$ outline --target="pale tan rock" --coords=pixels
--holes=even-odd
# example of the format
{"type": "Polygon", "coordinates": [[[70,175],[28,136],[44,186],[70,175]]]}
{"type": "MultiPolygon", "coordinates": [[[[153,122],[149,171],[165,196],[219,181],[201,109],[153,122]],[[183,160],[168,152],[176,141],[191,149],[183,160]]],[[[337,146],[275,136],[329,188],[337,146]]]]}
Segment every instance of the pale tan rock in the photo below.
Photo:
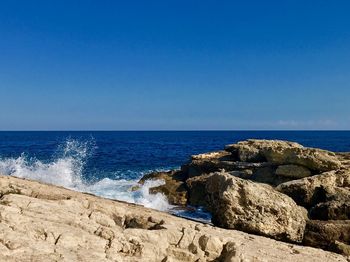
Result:
{"type": "Polygon", "coordinates": [[[294,165],[282,165],[278,167],[276,171],[276,175],[294,178],[298,179],[301,178],[307,177],[312,175],[311,171],[307,168],[302,166],[294,165]]]}
{"type": "Polygon", "coordinates": [[[341,163],[335,154],[335,153],[324,150],[313,148],[307,148],[297,143],[277,140],[261,140],[252,139],[240,142],[236,144],[226,146],[226,150],[233,153],[237,153],[241,161],[256,162],[261,162],[266,161],[280,165],[292,164],[304,166],[310,169],[318,172],[322,172],[339,169],[341,167],[341,163]]]}
{"type": "Polygon", "coordinates": [[[258,236],[250,235],[239,231],[222,229],[176,217],[168,214],[127,203],[105,199],[69,190],[54,186],[7,176],[0,176],[0,261],[147,261],[287,261],[333,261],[346,262],[345,257],[318,249],[293,245],[258,236]]]}
{"type": "Polygon", "coordinates": [[[225,150],[238,155],[240,161],[247,162],[263,162],[267,160],[263,152],[264,149],[271,148],[273,149],[278,148],[302,148],[303,146],[297,143],[287,141],[273,140],[267,140],[249,139],[245,141],[241,141],[236,144],[226,145],[225,150]]]}
{"type": "Polygon", "coordinates": [[[350,199],[350,170],[340,170],[338,171],[334,171],[326,172],[322,174],[295,180],[280,184],[276,189],[281,192],[293,198],[296,202],[298,204],[309,208],[319,203],[337,199],[346,198],[350,199]]]}
{"type": "Polygon", "coordinates": [[[222,150],[223,151],[217,151],[200,154],[190,156],[192,160],[215,160],[213,159],[221,160],[226,159],[224,160],[231,159],[231,153],[230,153],[226,151],[222,150]]]}
{"type": "Polygon", "coordinates": [[[188,185],[192,194],[197,192],[207,201],[199,204],[205,204],[212,214],[214,224],[226,228],[236,229],[251,233],[259,234],[286,241],[301,242],[303,237],[307,214],[305,209],[296,205],[296,203],[289,197],[278,192],[268,185],[256,183],[235,177],[225,172],[219,172],[193,178],[188,181],[188,185]]]}
{"type": "Polygon", "coordinates": [[[235,176],[246,179],[275,186],[291,180],[309,176],[325,170],[336,169],[340,166],[346,164],[349,158],[347,154],[337,154],[319,149],[305,148],[301,145],[293,142],[274,140],[256,140],[252,139],[235,144],[226,146],[226,150],[205,153],[192,156],[191,160],[186,164],[182,165],[181,170],[177,170],[166,172],[155,172],[144,176],[139,182],[142,183],[148,179],[161,179],[165,184],[151,189],[151,193],[163,193],[168,199],[169,203],[177,205],[182,205],[191,204],[191,193],[186,190],[186,180],[189,178],[223,170],[230,172],[235,176]],[[312,169],[312,173],[309,169],[312,169]]]}

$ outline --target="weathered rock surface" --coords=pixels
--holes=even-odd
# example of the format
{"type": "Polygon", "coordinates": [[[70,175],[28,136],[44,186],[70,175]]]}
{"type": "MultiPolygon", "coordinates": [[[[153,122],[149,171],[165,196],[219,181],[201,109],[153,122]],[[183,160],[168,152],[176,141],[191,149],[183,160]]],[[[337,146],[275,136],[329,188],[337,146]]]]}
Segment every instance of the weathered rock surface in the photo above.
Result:
{"type": "Polygon", "coordinates": [[[226,145],[225,150],[230,152],[235,155],[237,155],[240,161],[247,162],[263,162],[267,160],[264,152],[265,150],[281,148],[302,148],[302,145],[292,142],[276,140],[266,140],[250,139],[246,141],[241,141],[236,144],[226,145]]]}
{"type": "Polygon", "coordinates": [[[350,256],[350,220],[341,220],[325,221],[309,220],[305,230],[304,243],[311,246],[319,247],[346,255],[350,256]]]}
{"type": "MultiPolygon", "coordinates": [[[[290,197],[299,205],[307,208],[308,218],[318,220],[350,220],[350,153],[335,153],[320,149],[304,147],[298,143],[276,140],[262,140],[252,139],[226,146],[225,150],[196,155],[192,156],[191,161],[181,167],[180,171],[150,175],[148,178],[165,180],[165,185],[151,189],[151,193],[161,192],[168,196],[169,202],[173,204],[201,206],[207,207],[214,215],[213,223],[222,227],[237,229],[288,241],[301,241],[302,234],[295,233],[299,219],[298,213],[290,216],[290,221],[285,222],[293,206],[288,204],[286,208],[279,208],[284,206],[283,200],[277,200],[276,193],[272,188],[290,197]],[[236,186],[215,188],[221,179],[206,181],[212,174],[218,172],[224,172],[234,180],[236,186]],[[283,230],[290,230],[289,225],[293,233],[282,234],[283,230]],[[277,206],[277,211],[272,208],[273,204],[277,206]],[[245,190],[248,188],[255,188],[255,190],[245,190]],[[253,182],[245,182],[241,179],[253,182]],[[282,214],[283,219],[279,219],[282,214]]],[[[347,254],[348,243],[337,240],[333,242],[331,250],[347,254]]],[[[308,227],[308,235],[310,235],[313,227],[308,227]]],[[[330,246],[319,246],[330,250],[330,246]]],[[[317,241],[312,245],[316,246],[317,241]]]]}
{"type": "Polygon", "coordinates": [[[307,215],[305,209],[296,205],[296,203],[289,197],[276,191],[268,185],[260,184],[234,177],[228,173],[218,172],[204,176],[196,177],[187,180],[191,193],[197,192],[198,197],[191,201],[199,201],[197,204],[206,206],[211,212],[213,217],[212,222],[216,225],[226,228],[238,229],[243,231],[267,236],[285,241],[302,242],[307,215]]]}
{"type": "Polygon", "coordinates": [[[335,200],[326,202],[320,203],[316,205],[310,209],[309,215],[311,219],[326,220],[350,220],[350,197],[348,200],[344,201],[335,200]]]}
{"type": "Polygon", "coordinates": [[[297,204],[304,206],[309,208],[318,204],[319,203],[335,200],[346,199],[350,199],[350,170],[340,170],[338,171],[332,171],[317,175],[297,180],[295,180],[280,184],[276,189],[285,194],[289,196],[295,200],[297,204]]]}
{"type": "Polygon", "coordinates": [[[131,204],[101,198],[90,195],[72,191],[58,187],[6,176],[0,176],[0,261],[7,261],[183,261],[336,261],[343,262],[347,261],[345,257],[318,249],[289,244],[262,237],[250,235],[239,231],[222,229],[172,216],[168,214],[131,204]]]}
{"type": "Polygon", "coordinates": [[[246,162],[261,162],[265,161],[281,165],[290,164],[303,166],[315,171],[316,172],[323,172],[341,168],[341,163],[334,153],[324,150],[312,148],[306,148],[297,143],[275,140],[261,140],[251,139],[232,145],[226,146],[226,150],[238,155],[239,159],[246,162]]]}
{"type": "MultiPolygon", "coordinates": [[[[165,185],[152,189],[152,192],[160,192],[165,194],[171,204],[184,205],[188,204],[185,180],[189,178],[223,170],[229,172],[234,176],[262,183],[266,183],[275,186],[285,182],[304,177],[310,176],[314,173],[318,173],[325,170],[338,169],[342,163],[334,153],[319,149],[305,148],[301,145],[296,143],[276,140],[249,140],[226,146],[225,150],[196,155],[193,155],[190,162],[182,166],[180,170],[169,172],[157,172],[147,175],[139,182],[142,182],[147,179],[164,179],[165,185]]],[[[340,157],[344,163],[348,160],[346,154],[340,157]]]]}
{"type": "Polygon", "coordinates": [[[311,171],[305,167],[296,165],[281,165],[277,168],[276,173],[276,175],[294,178],[298,179],[301,178],[307,177],[312,175],[311,171]]]}

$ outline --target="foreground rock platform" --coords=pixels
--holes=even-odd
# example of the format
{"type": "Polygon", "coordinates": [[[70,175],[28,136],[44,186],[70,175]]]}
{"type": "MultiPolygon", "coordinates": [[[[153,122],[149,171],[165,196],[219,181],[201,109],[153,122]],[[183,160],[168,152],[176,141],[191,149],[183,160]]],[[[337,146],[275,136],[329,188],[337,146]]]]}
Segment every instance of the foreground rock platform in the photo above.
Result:
{"type": "Polygon", "coordinates": [[[314,248],[285,243],[259,236],[252,235],[234,230],[227,230],[176,217],[169,214],[122,202],[110,200],[41,183],[7,176],[0,176],[0,261],[294,261],[349,261],[343,256],[314,248]]]}

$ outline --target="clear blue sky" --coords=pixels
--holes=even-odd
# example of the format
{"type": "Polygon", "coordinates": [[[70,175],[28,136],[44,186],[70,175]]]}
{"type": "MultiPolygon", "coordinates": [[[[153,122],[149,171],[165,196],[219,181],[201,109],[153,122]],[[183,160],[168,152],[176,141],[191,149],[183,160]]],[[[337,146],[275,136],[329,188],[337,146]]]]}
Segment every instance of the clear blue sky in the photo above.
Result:
{"type": "Polygon", "coordinates": [[[205,1],[176,0],[146,1],[77,1],[71,0],[31,1],[1,0],[0,8],[0,130],[99,130],[228,129],[350,129],[350,1],[296,1],[205,1]]]}

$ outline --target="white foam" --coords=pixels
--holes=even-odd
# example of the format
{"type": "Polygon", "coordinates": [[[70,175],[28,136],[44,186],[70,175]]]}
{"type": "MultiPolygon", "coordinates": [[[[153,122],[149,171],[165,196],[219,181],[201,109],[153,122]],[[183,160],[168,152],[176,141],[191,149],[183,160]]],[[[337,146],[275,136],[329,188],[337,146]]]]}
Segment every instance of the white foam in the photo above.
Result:
{"type": "Polygon", "coordinates": [[[51,163],[46,164],[38,160],[29,160],[23,155],[15,159],[11,158],[2,160],[0,162],[0,173],[25,178],[36,180],[52,184],[63,186],[69,188],[73,188],[78,186],[82,184],[80,176],[76,172],[75,161],[70,158],[62,159],[58,159],[51,163]]]}
{"type": "Polygon", "coordinates": [[[133,186],[138,186],[137,180],[114,180],[107,178],[105,178],[93,184],[84,186],[84,190],[79,191],[86,191],[96,195],[128,202],[143,205],[143,206],[163,211],[167,211],[172,208],[167,199],[164,195],[160,193],[154,194],[149,194],[149,189],[164,184],[164,181],[160,180],[149,180],[144,183],[138,190],[132,190],[133,186]]]}
{"type": "Polygon", "coordinates": [[[56,158],[51,162],[45,163],[37,159],[29,158],[24,154],[16,158],[12,158],[0,159],[0,173],[30,179],[61,186],[78,191],[88,192],[100,196],[123,201],[140,204],[150,208],[166,211],[172,207],[168,202],[165,196],[159,193],[155,194],[150,194],[149,189],[153,187],[158,186],[164,183],[163,181],[148,181],[135,192],[130,189],[137,184],[137,180],[116,180],[104,178],[94,183],[88,183],[82,179],[82,174],[86,159],[89,155],[91,150],[92,145],[89,141],[84,143],[69,139],[64,144],[59,147],[56,158]]]}

